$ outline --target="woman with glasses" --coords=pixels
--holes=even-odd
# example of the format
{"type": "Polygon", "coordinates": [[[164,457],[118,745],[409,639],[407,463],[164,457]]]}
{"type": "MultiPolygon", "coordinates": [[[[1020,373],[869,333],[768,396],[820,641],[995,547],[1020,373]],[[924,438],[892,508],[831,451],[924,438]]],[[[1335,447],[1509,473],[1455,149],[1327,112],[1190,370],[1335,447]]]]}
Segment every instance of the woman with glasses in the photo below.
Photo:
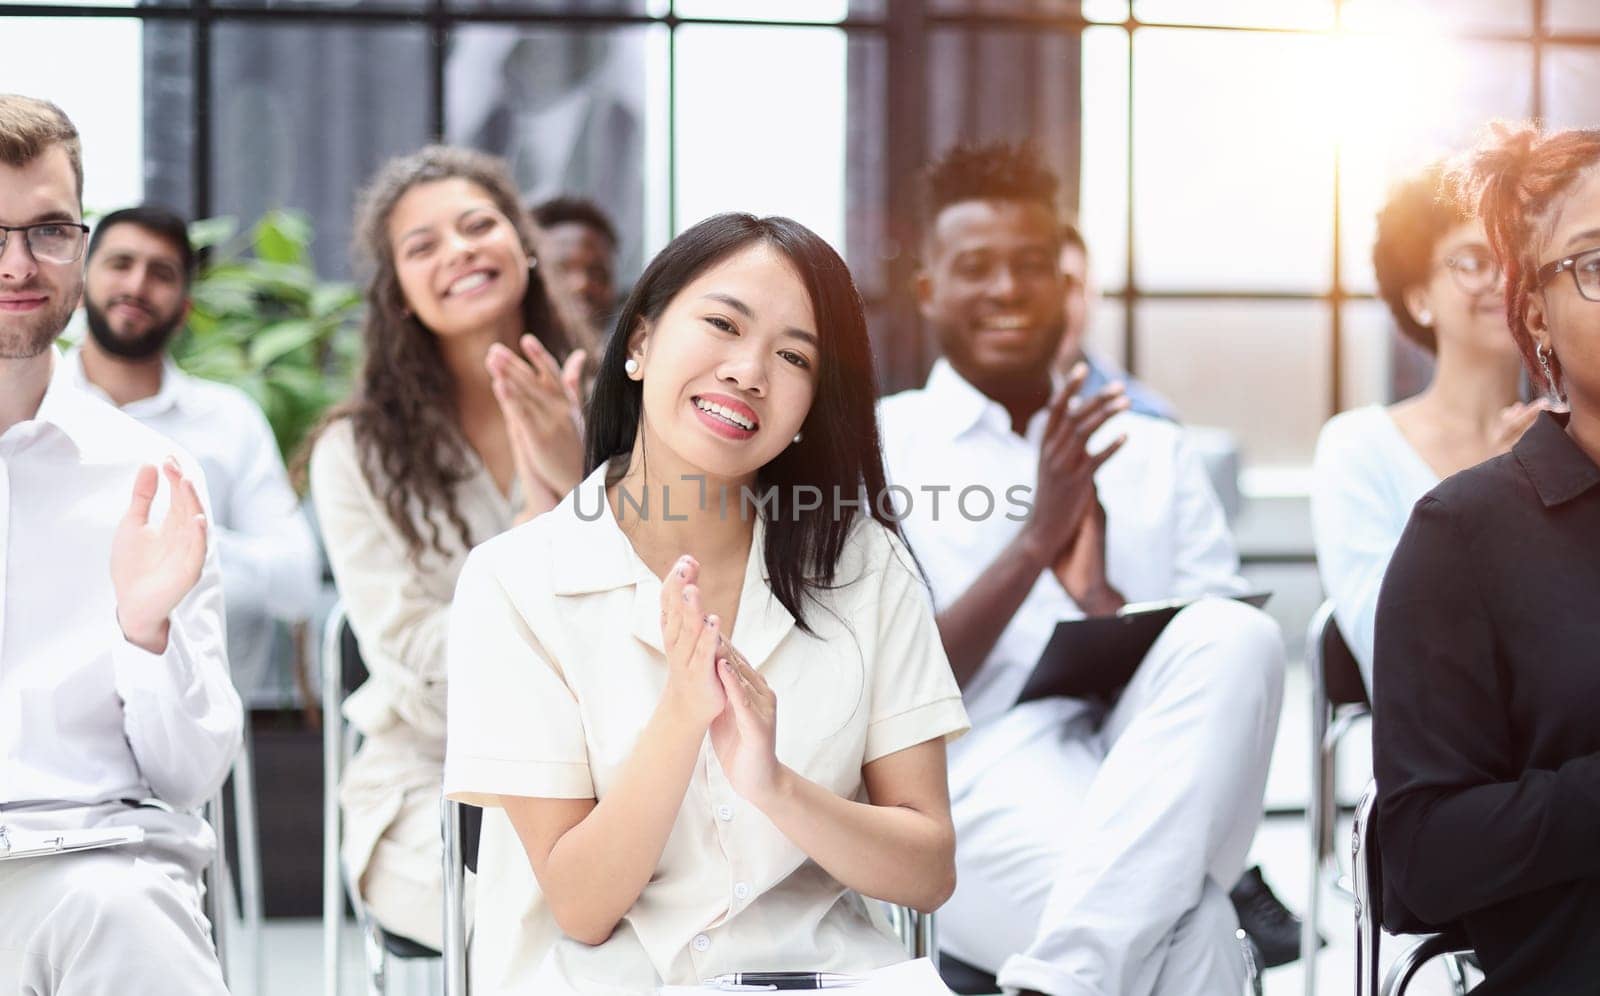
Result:
{"type": "Polygon", "coordinates": [[[1379,291],[1402,333],[1436,357],[1434,377],[1422,393],[1390,406],[1374,405],[1341,413],[1324,426],[1316,448],[1311,504],[1316,556],[1324,589],[1333,601],[1337,625],[1360,666],[1370,696],[1374,621],[1380,586],[1391,555],[1416,500],[1446,477],[1508,450],[1535,417],[1539,406],[1518,404],[1519,364],[1516,346],[1507,332],[1501,294],[1501,275],[1481,224],[1441,189],[1441,166],[1434,165],[1396,186],[1379,213],[1373,257],[1379,291]]]}
{"type": "Polygon", "coordinates": [[[1504,314],[1535,384],[1566,400],[1571,413],[1542,412],[1511,451],[1446,480],[1418,502],[1396,550],[1379,600],[1375,649],[1376,686],[1374,748],[1387,926],[1394,930],[1460,925],[1477,952],[1488,979],[1474,994],[1571,994],[1600,992],[1600,881],[1600,645],[1600,131],[1539,132],[1535,127],[1499,127],[1462,175],[1506,274],[1504,314]]]}

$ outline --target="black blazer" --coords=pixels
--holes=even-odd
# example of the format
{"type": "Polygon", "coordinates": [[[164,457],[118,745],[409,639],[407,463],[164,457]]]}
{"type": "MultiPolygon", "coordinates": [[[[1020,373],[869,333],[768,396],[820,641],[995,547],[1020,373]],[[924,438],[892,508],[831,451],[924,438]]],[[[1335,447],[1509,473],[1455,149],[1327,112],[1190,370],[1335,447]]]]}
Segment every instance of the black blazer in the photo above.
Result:
{"type": "Polygon", "coordinates": [[[1386,921],[1395,930],[1464,926],[1488,975],[1480,994],[1600,994],[1600,470],[1567,434],[1564,416],[1544,414],[1509,453],[1451,477],[1418,501],[1386,574],[1378,604],[1374,668],[1374,751],[1386,921]]]}

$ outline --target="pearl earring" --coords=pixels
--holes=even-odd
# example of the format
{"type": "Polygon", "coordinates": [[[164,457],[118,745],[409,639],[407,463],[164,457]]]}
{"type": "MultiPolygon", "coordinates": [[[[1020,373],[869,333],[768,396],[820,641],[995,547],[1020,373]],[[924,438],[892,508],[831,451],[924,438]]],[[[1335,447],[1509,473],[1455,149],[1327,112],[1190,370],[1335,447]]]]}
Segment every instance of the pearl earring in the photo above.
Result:
{"type": "Polygon", "coordinates": [[[1418,318],[1419,324],[1425,327],[1431,327],[1433,318],[1430,310],[1424,310],[1419,313],[1418,318]]]}
{"type": "Polygon", "coordinates": [[[792,442],[796,444],[801,443],[803,436],[803,432],[797,432],[794,436],[792,442]]]}
{"type": "Polygon", "coordinates": [[[638,363],[634,358],[630,357],[625,360],[623,367],[626,373],[631,377],[637,375],[640,368],[638,363]]]}

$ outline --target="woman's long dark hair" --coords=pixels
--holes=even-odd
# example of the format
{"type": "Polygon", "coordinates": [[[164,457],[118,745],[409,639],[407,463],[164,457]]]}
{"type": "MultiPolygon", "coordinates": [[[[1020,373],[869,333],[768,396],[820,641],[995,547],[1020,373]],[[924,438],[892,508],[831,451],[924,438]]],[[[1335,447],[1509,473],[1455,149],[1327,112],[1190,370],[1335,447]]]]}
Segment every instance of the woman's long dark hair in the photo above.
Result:
{"type": "MultiPolygon", "coordinates": [[[[445,554],[434,509],[441,511],[464,546],[475,541],[457,506],[454,490],[474,473],[470,447],[459,424],[450,375],[434,333],[409,312],[401,292],[388,227],[396,203],[414,186],[458,177],[481,187],[514,227],[530,261],[537,261],[535,231],[503,160],[477,151],[443,146],[432,146],[387,161],[362,193],[356,215],[355,256],[373,269],[365,288],[366,308],[362,326],[363,358],[351,398],[333,409],[306,441],[298,462],[302,467],[313,444],[330,423],[347,417],[351,422],[364,477],[415,559],[428,547],[445,554]],[[415,499],[429,535],[425,537],[411,516],[411,502],[415,499]]],[[[522,306],[524,324],[559,360],[587,342],[574,341],[586,326],[575,320],[573,305],[548,291],[539,266],[531,268],[522,306]]]]}
{"type": "Polygon", "coordinates": [[[765,517],[765,563],[773,592],[803,630],[809,632],[802,607],[806,597],[833,585],[835,569],[860,509],[840,502],[866,496],[865,509],[896,537],[905,540],[891,509],[880,508],[886,484],[875,405],[877,386],[863,304],[846,264],[822,238],[790,218],[730,213],[707,218],[679,235],[650,262],[625,302],[599,368],[586,413],[586,474],[615,457],[631,455],[643,412],[641,384],[628,378],[624,369],[631,334],[643,323],[656,323],[675,296],[702,273],[741,249],[762,243],[782,253],[800,273],[814,310],[820,350],[815,398],[803,424],[801,441],[787,447],[757,472],[758,489],[778,488],[779,514],[765,517]],[[821,489],[824,509],[836,509],[838,514],[791,515],[788,502],[802,484],[821,489]]]}

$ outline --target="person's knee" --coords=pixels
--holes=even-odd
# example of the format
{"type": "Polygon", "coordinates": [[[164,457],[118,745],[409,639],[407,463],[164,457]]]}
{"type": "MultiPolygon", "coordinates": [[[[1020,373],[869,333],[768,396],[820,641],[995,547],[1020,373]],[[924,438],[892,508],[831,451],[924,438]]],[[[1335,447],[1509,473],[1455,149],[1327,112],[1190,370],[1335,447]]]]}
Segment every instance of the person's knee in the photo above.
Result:
{"type": "Polygon", "coordinates": [[[1285,663],[1284,645],[1280,627],[1273,618],[1261,610],[1233,599],[1205,598],[1187,607],[1174,618],[1168,627],[1179,638],[1205,649],[1207,677],[1239,693],[1260,692],[1264,702],[1281,699],[1285,663]]]}
{"type": "Polygon", "coordinates": [[[153,865],[135,860],[83,863],[67,875],[62,883],[58,911],[79,925],[86,935],[111,936],[133,938],[174,930],[183,930],[198,917],[198,897],[185,896],[184,887],[153,865]]]}

